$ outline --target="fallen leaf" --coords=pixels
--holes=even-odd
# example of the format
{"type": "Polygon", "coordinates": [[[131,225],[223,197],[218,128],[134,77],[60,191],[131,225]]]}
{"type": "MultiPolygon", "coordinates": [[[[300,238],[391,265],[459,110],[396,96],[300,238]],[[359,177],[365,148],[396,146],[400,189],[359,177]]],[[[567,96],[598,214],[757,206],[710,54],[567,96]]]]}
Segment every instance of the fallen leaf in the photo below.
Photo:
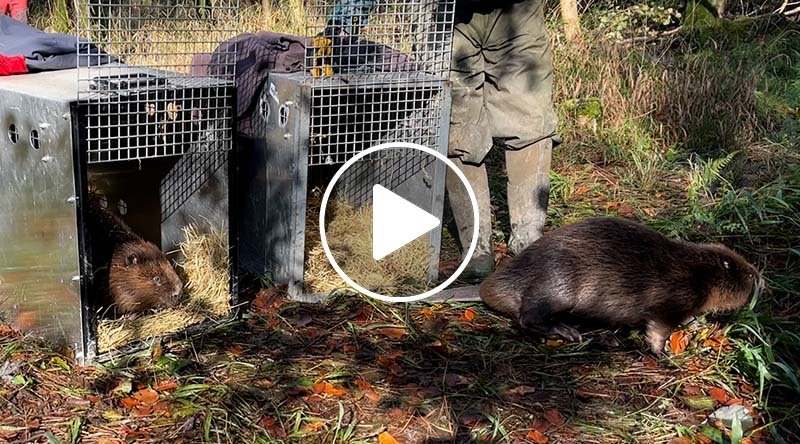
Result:
{"type": "Polygon", "coordinates": [[[742,405],[744,404],[744,400],[741,398],[731,398],[724,403],[729,406],[734,405],[742,405]]]}
{"type": "Polygon", "coordinates": [[[162,416],[169,416],[169,409],[168,404],[164,401],[160,401],[153,405],[152,410],[153,413],[162,416]]]}
{"type": "Polygon", "coordinates": [[[264,417],[259,423],[260,426],[269,432],[270,435],[277,438],[284,438],[287,436],[286,433],[280,425],[274,418],[270,417],[264,417]]]}
{"type": "Polygon", "coordinates": [[[709,395],[716,401],[722,404],[726,404],[730,399],[729,395],[723,389],[716,387],[712,387],[709,391],[709,395]]]}
{"type": "Polygon", "coordinates": [[[350,344],[346,344],[342,346],[342,351],[346,353],[354,353],[358,351],[358,347],[356,345],[350,344]]]}
{"type": "Polygon", "coordinates": [[[648,356],[644,356],[642,360],[643,366],[649,369],[654,370],[658,369],[659,367],[656,361],[650,357],[648,356]]]}
{"type": "Polygon", "coordinates": [[[382,366],[390,371],[393,375],[399,376],[403,373],[402,369],[393,358],[385,356],[378,356],[378,363],[382,366]]]}
{"type": "Polygon", "coordinates": [[[468,308],[463,314],[461,319],[467,322],[472,322],[475,318],[476,316],[474,311],[472,308],[468,308]]]}
{"type": "Polygon", "coordinates": [[[430,320],[431,319],[434,317],[434,314],[432,310],[428,308],[422,308],[421,311],[421,313],[425,318],[430,320]]]}
{"type": "Polygon", "coordinates": [[[374,405],[377,405],[380,401],[382,397],[379,393],[371,389],[364,392],[364,397],[374,405]]]}
{"type": "Polygon", "coordinates": [[[378,333],[391,339],[395,340],[399,340],[403,338],[408,334],[405,328],[396,328],[388,327],[386,328],[381,328],[374,330],[378,333]]]}
{"type": "Polygon", "coordinates": [[[378,444],[399,444],[399,442],[388,432],[383,432],[379,434],[378,439],[378,444]]]}
{"type": "Polygon", "coordinates": [[[133,395],[134,398],[144,404],[148,405],[152,405],[157,402],[159,397],[158,392],[152,389],[144,389],[140,390],[133,395]]]}
{"type": "Polygon", "coordinates": [[[104,437],[99,437],[97,440],[97,444],[123,444],[124,441],[121,440],[116,438],[104,437]]]}
{"type": "Polygon", "coordinates": [[[313,433],[318,431],[323,428],[324,428],[325,424],[324,422],[318,421],[313,421],[315,422],[310,422],[304,425],[303,430],[304,432],[309,433],[313,433]]]}
{"type": "Polygon", "coordinates": [[[692,440],[690,438],[686,437],[678,437],[670,440],[667,444],[693,444],[692,440]]]}
{"type": "Polygon", "coordinates": [[[16,336],[16,332],[13,328],[6,324],[0,324],[0,336],[6,336],[10,337],[12,336],[16,336]]]}
{"type": "Polygon", "coordinates": [[[560,339],[548,339],[545,341],[545,345],[549,347],[558,347],[565,344],[566,343],[564,340],[560,339]]]}
{"type": "Polygon", "coordinates": [[[689,343],[690,338],[688,333],[684,330],[673,332],[669,339],[669,347],[673,354],[677,355],[683,353],[686,349],[689,343]]]}
{"type": "Polygon", "coordinates": [[[645,208],[642,210],[647,216],[651,217],[655,217],[656,213],[656,210],[652,208],[645,208]]]}
{"type": "Polygon", "coordinates": [[[355,385],[360,389],[365,391],[371,389],[371,385],[369,382],[362,378],[356,378],[354,381],[355,385]]]}
{"type": "Polygon", "coordinates": [[[701,433],[697,433],[695,437],[697,443],[702,444],[712,444],[715,442],[710,438],[701,433]]]}
{"type": "Polygon", "coordinates": [[[124,408],[132,408],[136,406],[140,405],[140,401],[136,399],[128,397],[124,398],[122,398],[120,402],[124,408]]]}
{"type": "Polygon", "coordinates": [[[165,380],[160,382],[153,387],[156,391],[162,392],[163,391],[167,391],[175,389],[179,386],[178,385],[175,381],[165,380]]]}
{"type": "Polygon", "coordinates": [[[546,420],[554,426],[558,426],[564,424],[566,421],[562,414],[558,410],[554,409],[550,409],[546,411],[543,416],[546,420]]]}
{"type": "Polygon", "coordinates": [[[281,305],[283,305],[282,297],[285,293],[283,288],[272,287],[259,291],[251,304],[253,312],[261,314],[268,314],[277,312],[281,305]]]}
{"type": "Polygon", "coordinates": [[[406,412],[404,409],[398,408],[392,408],[387,413],[389,417],[397,421],[405,421],[406,419],[406,412]]]}
{"type": "Polygon", "coordinates": [[[687,385],[683,387],[682,391],[685,395],[692,396],[696,396],[701,395],[702,391],[700,387],[699,386],[691,385],[687,385]]]}
{"type": "Polygon", "coordinates": [[[502,398],[508,400],[514,400],[527,394],[535,392],[536,390],[534,387],[522,385],[506,391],[502,394],[502,398]]]}
{"type": "Polygon", "coordinates": [[[100,396],[94,395],[89,395],[88,397],[87,395],[87,400],[92,403],[96,403],[100,401],[101,400],[100,396]]]}
{"type": "Polygon", "coordinates": [[[547,444],[549,441],[548,437],[538,430],[532,430],[525,436],[530,440],[536,444],[547,444]]]}
{"type": "Polygon", "coordinates": [[[337,387],[327,382],[323,381],[321,382],[315,383],[312,387],[313,392],[317,394],[325,394],[336,397],[340,397],[346,395],[347,392],[343,388],[337,387]]]}
{"type": "Polygon", "coordinates": [[[153,411],[153,407],[149,405],[138,405],[132,409],[132,415],[135,417],[142,417],[149,416],[151,415],[153,411]]]}
{"type": "Polygon", "coordinates": [[[229,346],[226,350],[227,353],[233,356],[240,356],[243,352],[244,351],[243,347],[239,344],[236,344],[229,346]]]}
{"type": "Polygon", "coordinates": [[[618,209],[619,213],[622,217],[629,218],[634,215],[635,210],[634,209],[631,205],[627,204],[623,204],[618,209]]]}
{"type": "Polygon", "coordinates": [[[581,185],[576,189],[574,194],[577,196],[580,196],[585,194],[589,191],[589,187],[585,185],[581,185]]]}

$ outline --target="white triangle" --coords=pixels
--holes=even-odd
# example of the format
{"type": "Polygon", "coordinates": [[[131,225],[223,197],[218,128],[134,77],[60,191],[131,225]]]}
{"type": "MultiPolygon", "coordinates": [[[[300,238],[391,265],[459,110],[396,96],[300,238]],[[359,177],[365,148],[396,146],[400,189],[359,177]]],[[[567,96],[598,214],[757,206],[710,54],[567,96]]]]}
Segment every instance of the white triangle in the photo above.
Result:
{"type": "Polygon", "coordinates": [[[374,185],[373,190],[373,258],[378,261],[440,225],[439,219],[396,194],[380,185],[374,185]]]}

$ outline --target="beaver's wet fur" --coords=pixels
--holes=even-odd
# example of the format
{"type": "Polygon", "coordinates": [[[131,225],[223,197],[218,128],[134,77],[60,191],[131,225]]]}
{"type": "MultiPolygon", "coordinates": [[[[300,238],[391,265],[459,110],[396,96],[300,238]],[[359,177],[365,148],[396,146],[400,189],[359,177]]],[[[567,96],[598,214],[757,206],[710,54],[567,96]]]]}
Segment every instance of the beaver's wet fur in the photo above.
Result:
{"type": "Polygon", "coordinates": [[[103,205],[103,197],[92,191],[89,195],[87,218],[88,229],[91,242],[94,288],[101,306],[106,314],[112,316],[140,312],[152,309],[172,307],[177,305],[182,296],[183,284],[167,258],[161,250],[153,244],[142,239],[118,216],[103,205]]]}
{"type": "Polygon", "coordinates": [[[663,351],[666,338],[680,325],[693,317],[706,312],[734,310],[743,307],[757,291],[764,288],[760,274],[756,268],[739,255],[721,244],[701,244],[671,239],[639,223],[619,218],[596,217],[561,227],[545,235],[529,246],[486,279],[480,286],[480,296],[488,306],[513,318],[519,327],[541,335],[559,335],[574,340],[580,337],[574,326],[580,324],[597,324],[609,327],[645,328],[649,345],[656,355],[663,351]]]}

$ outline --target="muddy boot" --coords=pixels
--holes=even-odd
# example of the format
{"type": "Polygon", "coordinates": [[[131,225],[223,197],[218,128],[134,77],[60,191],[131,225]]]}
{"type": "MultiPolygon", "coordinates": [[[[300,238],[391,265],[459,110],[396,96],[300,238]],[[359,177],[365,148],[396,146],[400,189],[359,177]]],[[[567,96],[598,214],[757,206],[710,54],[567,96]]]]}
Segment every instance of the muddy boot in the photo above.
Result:
{"type": "MultiPolygon", "coordinates": [[[[458,158],[452,158],[453,162],[459,167],[470,183],[475,194],[479,209],[479,226],[478,239],[475,251],[460,279],[465,280],[481,280],[494,270],[494,254],[491,241],[492,228],[491,221],[491,211],[488,178],[485,164],[477,165],[464,163],[458,158]]],[[[467,191],[456,174],[448,169],[447,178],[447,190],[463,254],[467,253],[472,239],[473,219],[472,206],[467,191]]]]}
{"type": "Polygon", "coordinates": [[[506,149],[506,167],[508,175],[508,182],[507,189],[511,234],[508,247],[511,254],[517,254],[541,236],[545,225],[549,196],[549,175],[551,162],[552,142],[549,138],[523,149],[519,150],[506,149]]]}

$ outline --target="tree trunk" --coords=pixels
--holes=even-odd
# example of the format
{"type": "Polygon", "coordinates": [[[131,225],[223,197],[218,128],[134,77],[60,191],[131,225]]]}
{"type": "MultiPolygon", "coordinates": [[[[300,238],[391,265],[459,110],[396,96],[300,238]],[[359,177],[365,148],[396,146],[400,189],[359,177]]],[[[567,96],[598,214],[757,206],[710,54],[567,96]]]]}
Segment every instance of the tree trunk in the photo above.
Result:
{"type": "Polygon", "coordinates": [[[581,39],[582,36],[580,22],[577,5],[577,0],[560,0],[560,6],[562,18],[564,25],[565,36],[568,41],[573,41],[581,39]]]}

